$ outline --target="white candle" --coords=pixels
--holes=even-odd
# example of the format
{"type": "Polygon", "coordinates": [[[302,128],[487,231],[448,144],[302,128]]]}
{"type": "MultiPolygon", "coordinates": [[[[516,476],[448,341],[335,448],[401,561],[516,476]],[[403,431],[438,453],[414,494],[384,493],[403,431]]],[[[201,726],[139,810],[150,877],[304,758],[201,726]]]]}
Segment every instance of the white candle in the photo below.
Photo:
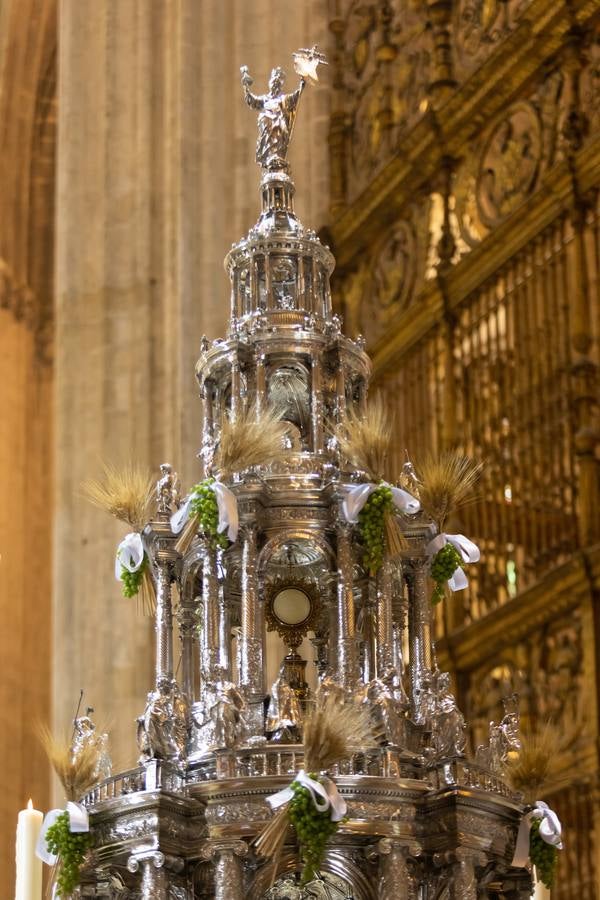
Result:
{"type": "Polygon", "coordinates": [[[34,809],[30,798],[27,808],[19,812],[16,839],[16,879],[15,900],[41,900],[42,894],[42,862],[35,854],[36,844],[43,820],[43,812],[34,809]]]}
{"type": "Polygon", "coordinates": [[[541,880],[536,880],[534,889],[533,900],[550,900],[551,894],[549,889],[545,887],[541,880]]]}

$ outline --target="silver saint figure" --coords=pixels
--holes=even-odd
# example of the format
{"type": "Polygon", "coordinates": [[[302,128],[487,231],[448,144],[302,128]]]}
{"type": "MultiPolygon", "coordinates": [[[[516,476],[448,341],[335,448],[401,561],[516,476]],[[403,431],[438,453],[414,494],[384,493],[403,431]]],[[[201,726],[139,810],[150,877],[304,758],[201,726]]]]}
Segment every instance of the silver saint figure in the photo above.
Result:
{"type": "Polygon", "coordinates": [[[240,68],[245,99],[249,106],[260,111],[258,119],[258,137],[256,153],[256,160],[263,169],[275,170],[284,166],[295,120],[298,103],[306,84],[305,78],[301,77],[299,86],[293,93],[285,94],[283,88],[285,72],[279,67],[273,69],[269,81],[269,93],[262,95],[255,95],[249,90],[253,80],[249,74],[247,65],[240,68]]]}

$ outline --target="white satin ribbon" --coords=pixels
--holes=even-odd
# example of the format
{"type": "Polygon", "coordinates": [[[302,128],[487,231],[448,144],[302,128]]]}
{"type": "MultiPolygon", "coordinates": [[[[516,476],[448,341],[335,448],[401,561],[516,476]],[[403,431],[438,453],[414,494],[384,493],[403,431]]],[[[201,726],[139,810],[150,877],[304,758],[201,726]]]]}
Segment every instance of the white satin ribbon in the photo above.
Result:
{"type": "MultiPolygon", "coordinates": [[[[49,828],[54,825],[58,817],[66,811],[62,809],[53,809],[46,814],[40,831],[38,837],[35,850],[36,856],[49,865],[55,865],[58,857],[49,851],[47,845],[47,833],[49,828]]],[[[69,828],[72,833],[82,833],[89,832],[89,815],[87,809],[81,804],[69,801],[66,806],[66,810],[69,815],[69,828]]]]}
{"type": "Polygon", "coordinates": [[[529,839],[532,820],[541,819],[539,834],[545,842],[559,849],[563,849],[562,838],[562,827],[559,819],[555,812],[544,802],[537,800],[532,810],[522,818],[520,825],[514,854],[511,866],[520,868],[525,867],[529,859],[530,845],[529,839]]]}
{"type": "Polygon", "coordinates": [[[115,563],[115,575],[117,580],[121,581],[122,569],[124,568],[131,572],[135,572],[139,570],[143,562],[144,556],[144,547],[140,533],[133,532],[126,535],[117,548],[115,563]]]}
{"type": "Polygon", "coordinates": [[[365,483],[354,485],[342,485],[346,495],[342,503],[342,512],[346,521],[350,523],[357,523],[360,512],[365,505],[370,495],[382,485],[391,488],[393,505],[403,513],[413,515],[420,509],[420,502],[409,493],[399,488],[389,485],[386,481],[378,483],[365,483]]]}
{"type": "Polygon", "coordinates": [[[216,481],[209,485],[215,494],[217,502],[219,514],[218,532],[221,533],[227,530],[227,536],[232,543],[236,541],[239,527],[239,522],[237,500],[232,491],[220,482],[216,481]]]}
{"type": "Polygon", "coordinates": [[[177,510],[170,516],[170,524],[172,533],[176,535],[181,532],[189,517],[192,498],[192,494],[188,494],[177,510]]]}
{"type": "MultiPolygon", "coordinates": [[[[428,543],[426,550],[426,554],[431,557],[435,555],[440,549],[447,544],[451,544],[458,551],[464,563],[477,563],[480,559],[480,551],[477,545],[465,536],[461,534],[452,534],[440,533],[428,543]]],[[[468,579],[463,569],[459,565],[447,583],[451,591],[455,592],[466,588],[468,584],[468,579]]]]}
{"type": "MultiPolygon", "coordinates": [[[[236,541],[239,527],[237,500],[232,491],[219,481],[215,481],[209,485],[216,498],[219,516],[217,529],[219,533],[226,531],[229,539],[232,543],[236,541]]],[[[174,534],[179,534],[182,530],[190,515],[190,507],[194,496],[188,495],[177,511],[170,518],[171,529],[174,534]]]]}
{"type": "MultiPolygon", "coordinates": [[[[331,820],[338,823],[346,814],[347,806],[345,801],[340,794],[334,782],[326,776],[322,776],[320,781],[312,778],[303,770],[299,770],[294,780],[309,790],[315,807],[318,812],[324,812],[331,807],[331,820]]],[[[272,809],[276,809],[288,802],[295,796],[291,785],[266,799],[272,809]]]]}

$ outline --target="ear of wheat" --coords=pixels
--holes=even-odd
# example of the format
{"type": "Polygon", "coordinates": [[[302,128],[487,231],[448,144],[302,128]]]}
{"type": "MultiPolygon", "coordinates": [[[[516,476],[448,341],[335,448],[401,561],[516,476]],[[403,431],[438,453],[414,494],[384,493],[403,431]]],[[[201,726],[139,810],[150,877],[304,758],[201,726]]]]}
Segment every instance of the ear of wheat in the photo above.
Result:
{"type": "Polygon", "coordinates": [[[272,463],[283,455],[286,426],[275,409],[269,408],[258,413],[255,406],[251,406],[234,417],[224,416],[221,425],[219,444],[216,452],[213,466],[221,479],[227,479],[233,474],[255,465],[264,465],[272,463]]]}
{"type": "Polygon", "coordinates": [[[475,499],[475,489],[484,465],[452,451],[441,455],[427,457],[418,467],[419,475],[422,482],[420,489],[420,497],[423,510],[436,524],[439,531],[443,531],[447,519],[459,509],[475,499]]]}
{"type": "Polygon", "coordinates": [[[380,481],[384,476],[392,438],[392,421],[380,396],[376,398],[368,406],[364,414],[353,411],[347,412],[345,419],[336,430],[336,435],[342,455],[355,467],[367,473],[368,477],[374,481],[380,481]]]}
{"type": "Polygon", "coordinates": [[[91,503],[129,525],[134,531],[141,532],[149,517],[154,485],[153,475],[146,469],[131,462],[121,467],[117,467],[107,463],[103,464],[104,476],[100,479],[89,479],[82,484],[83,494],[91,503]]]}

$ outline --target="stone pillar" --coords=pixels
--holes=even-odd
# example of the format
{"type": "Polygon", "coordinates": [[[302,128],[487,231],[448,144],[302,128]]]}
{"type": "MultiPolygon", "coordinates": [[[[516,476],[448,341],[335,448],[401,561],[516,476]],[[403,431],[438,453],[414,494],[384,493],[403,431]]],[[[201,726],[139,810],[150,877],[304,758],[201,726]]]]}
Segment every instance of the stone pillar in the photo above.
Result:
{"type": "Polygon", "coordinates": [[[355,617],[353,587],[353,564],[351,543],[352,527],[344,522],[340,522],[337,527],[337,564],[338,572],[337,595],[337,672],[344,688],[351,691],[358,681],[358,653],[355,624],[355,617]]]}
{"type": "MultiPolygon", "coordinates": [[[[299,4],[293,0],[261,0],[250,7],[243,3],[234,17],[220,0],[180,0],[176,3],[125,3],[120,0],[81,0],[60,3],[58,46],[58,126],[60,150],[57,161],[55,287],[56,342],[54,495],[56,504],[53,580],[54,727],[60,732],[72,716],[80,685],[100,718],[113,722],[113,756],[133,766],[136,752],[130,729],[153,674],[153,656],[147,652],[152,624],[136,616],[135,603],[125,603],[111,574],[115,550],[125,532],[123,527],[81,499],[80,482],[99,474],[99,458],[118,465],[131,459],[154,468],[164,457],[175,461],[184,487],[198,480],[197,450],[202,416],[193,375],[200,335],[215,337],[226,333],[229,287],[221,265],[225,250],[257,220],[259,171],[255,163],[256,120],[243,102],[237,65],[248,64],[258,87],[267,84],[270,67],[283,64],[292,78],[291,53],[300,46],[327,45],[327,12],[325,0],[299,4]]],[[[327,88],[305,91],[290,156],[302,193],[300,214],[314,229],[323,225],[328,199],[327,88]]]]}

